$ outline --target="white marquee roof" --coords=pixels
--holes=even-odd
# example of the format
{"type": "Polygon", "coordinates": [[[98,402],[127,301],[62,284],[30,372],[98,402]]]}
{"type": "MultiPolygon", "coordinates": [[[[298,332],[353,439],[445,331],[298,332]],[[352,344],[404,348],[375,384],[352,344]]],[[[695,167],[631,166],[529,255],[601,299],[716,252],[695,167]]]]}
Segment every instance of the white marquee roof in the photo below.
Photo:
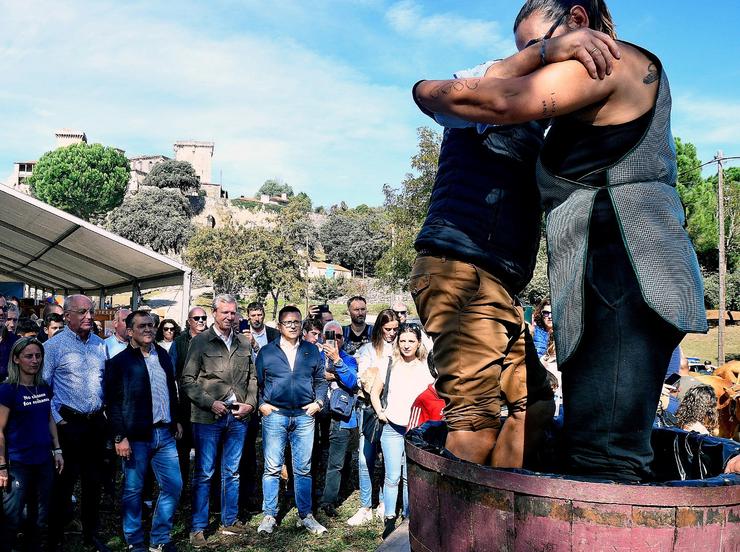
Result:
{"type": "Polygon", "coordinates": [[[106,294],[130,291],[135,283],[140,290],[169,285],[183,285],[185,274],[190,275],[191,269],[184,265],[78,218],[7,186],[0,184],[0,281],[22,281],[32,286],[67,294],[79,292],[98,295],[102,288],[106,294]]]}

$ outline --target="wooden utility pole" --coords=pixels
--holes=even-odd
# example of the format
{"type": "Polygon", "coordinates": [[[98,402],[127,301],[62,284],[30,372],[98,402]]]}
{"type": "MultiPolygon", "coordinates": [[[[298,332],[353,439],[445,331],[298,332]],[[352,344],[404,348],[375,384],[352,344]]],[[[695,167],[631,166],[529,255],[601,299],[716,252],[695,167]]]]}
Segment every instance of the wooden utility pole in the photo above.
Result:
{"type": "Polygon", "coordinates": [[[724,345],[725,335],[726,284],[725,279],[726,274],[725,229],[724,192],[724,188],[723,169],[722,165],[723,157],[722,151],[718,151],[716,157],[718,168],[718,213],[719,235],[718,243],[719,251],[719,300],[718,323],[718,367],[725,363],[724,345]]]}

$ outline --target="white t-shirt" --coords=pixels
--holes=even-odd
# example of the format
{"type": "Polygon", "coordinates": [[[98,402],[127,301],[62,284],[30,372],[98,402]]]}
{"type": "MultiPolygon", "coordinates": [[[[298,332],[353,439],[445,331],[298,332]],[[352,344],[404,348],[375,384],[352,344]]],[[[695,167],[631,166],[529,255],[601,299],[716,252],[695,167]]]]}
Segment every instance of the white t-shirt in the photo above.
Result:
{"type": "Polygon", "coordinates": [[[366,370],[371,367],[382,368],[388,367],[388,359],[393,355],[393,343],[384,342],[382,355],[379,358],[372,343],[367,343],[360,348],[356,356],[358,364],[358,375],[360,375],[366,370]]]}
{"type": "MultiPolygon", "coordinates": [[[[389,421],[399,426],[407,426],[409,422],[411,407],[418,396],[425,391],[428,385],[434,381],[431,375],[426,361],[415,359],[409,363],[399,359],[392,364],[385,414],[389,421]]],[[[380,367],[378,378],[385,384],[387,365],[380,367]]]]}

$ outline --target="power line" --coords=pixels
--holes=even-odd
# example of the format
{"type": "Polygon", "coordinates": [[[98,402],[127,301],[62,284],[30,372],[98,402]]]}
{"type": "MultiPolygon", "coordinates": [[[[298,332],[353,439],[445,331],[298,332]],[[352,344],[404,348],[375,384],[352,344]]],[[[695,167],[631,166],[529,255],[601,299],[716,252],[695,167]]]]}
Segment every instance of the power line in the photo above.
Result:
{"type": "Polygon", "coordinates": [[[714,163],[722,162],[728,160],[735,160],[740,159],[740,156],[732,156],[728,157],[716,158],[706,162],[686,169],[676,176],[680,177],[688,173],[701,168],[707,165],[714,163]]]}

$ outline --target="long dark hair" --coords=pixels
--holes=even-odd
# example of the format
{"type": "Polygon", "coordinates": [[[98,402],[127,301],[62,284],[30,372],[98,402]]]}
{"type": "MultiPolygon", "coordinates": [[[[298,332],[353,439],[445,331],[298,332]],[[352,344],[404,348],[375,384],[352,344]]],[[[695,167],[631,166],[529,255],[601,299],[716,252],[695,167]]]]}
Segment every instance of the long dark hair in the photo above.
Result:
{"type": "Polygon", "coordinates": [[[383,336],[382,327],[392,321],[398,321],[398,317],[394,311],[390,309],[383,309],[378,315],[374,324],[371,336],[371,343],[377,354],[382,354],[384,341],[383,336]]]}
{"type": "Polygon", "coordinates": [[[551,306],[550,299],[547,297],[541,300],[536,307],[533,314],[533,321],[535,325],[543,329],[547,329],[544,324],[543,317],[542,313],[545,306],[551,306]]]}
{"type": "Polygon", "coordinates": [[[566,16],[575,5],[582,6],[587,13],[591,29],[602,32],[616,39],[615,25],[610,12],[604,0],[527,0],[517,16],[514,25],[514,33],[521,23],[535,12],[540,12],[546,19],[554,22],[566,16]]]}
{"type": "Polygon", "coordinates": [[[173,339],[179,336],[181,332],[180,326],[172,319],[166,318],[161,321],[158,327],[155,339],[156,342],[160,342],[164,340],[164,326],[168,323],[172,324],[175,329],[173,339]]]}

